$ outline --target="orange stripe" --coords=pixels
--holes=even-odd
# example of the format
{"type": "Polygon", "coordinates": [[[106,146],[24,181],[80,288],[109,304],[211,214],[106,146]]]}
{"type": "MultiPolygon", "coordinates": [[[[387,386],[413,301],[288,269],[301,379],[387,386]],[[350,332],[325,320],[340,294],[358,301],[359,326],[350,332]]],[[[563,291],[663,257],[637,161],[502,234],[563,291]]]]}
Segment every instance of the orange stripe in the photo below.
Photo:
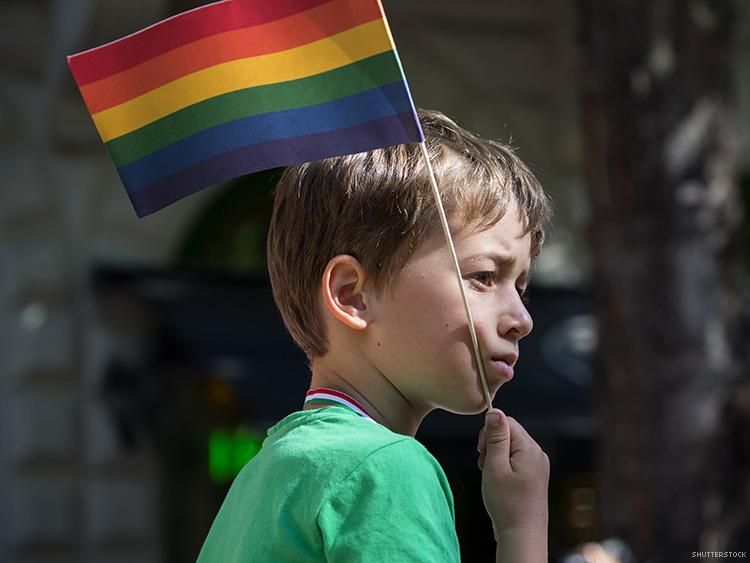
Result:
{"type": "Polygon", "coordinates": [[[122,103],[189,74],[222,63],[238,59],[282,51],[312,42],[381,17],[378,3],[371,0],[336,0],[295,15],[263,25],[225,32],[202,39],[178,48],[114,75],[83,86],[81,91],[90,112],[94,114],[122,103]]]}

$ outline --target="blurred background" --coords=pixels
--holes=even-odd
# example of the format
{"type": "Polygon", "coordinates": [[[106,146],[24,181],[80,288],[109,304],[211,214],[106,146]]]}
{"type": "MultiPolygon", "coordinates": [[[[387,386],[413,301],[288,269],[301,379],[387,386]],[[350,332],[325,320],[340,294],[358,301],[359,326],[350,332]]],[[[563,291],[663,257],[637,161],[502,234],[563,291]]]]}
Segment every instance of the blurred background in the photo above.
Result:
{"type": "MultiPolygon", "coordinates": [[[[750,196],[750,8],[743,0],[505,0],[383,0],[416,103],[445,112],[469,130],[516,145],[555,201],[555,221],[534,273],[530,307],[536,330],[523,342],[517,377],[500,391],[495,404],[519,420],[551,456],[550,562],[675,562],[694,560],[695,552],[750,551],[750,377],[748,369],[750,234],[745,214],[750,196]]],[[[193,562],[234,474],[257,452],[267,428],[300,406],[309,380],[305,360],[285,332],[273,303],[265,272],[264,242],[277,170],[254,175],[203,191],[138,221],[68,71],[64,56],[103,43],[205,2],[185,0],[4,0],[0,5],[0,543],[0,562],[193,562]]],[[[475,446],[482,418],[432,413],[417,436],[444,466],[455,495],[457,525],[464,561],[493,561],[492,530],[482,504],[475,446]]],[[[702,555],[713,562],[729,557],[702,555]]]]}

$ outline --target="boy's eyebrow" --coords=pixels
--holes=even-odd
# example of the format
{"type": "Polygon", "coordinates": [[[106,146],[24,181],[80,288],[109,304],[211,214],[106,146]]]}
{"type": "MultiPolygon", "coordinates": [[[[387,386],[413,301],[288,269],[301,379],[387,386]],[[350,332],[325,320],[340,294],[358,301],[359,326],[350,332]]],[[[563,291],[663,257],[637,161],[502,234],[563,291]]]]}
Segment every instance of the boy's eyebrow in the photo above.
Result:
{"type": "MultiPolygon", "coordinates": [[[[516,262],[516,258],[513,256],[508,254],[504,254],[494,251],[487,252],[479,252],[466,258],[468,261],[480,258],[489,258],[495,262],[497,268],[506,267],[512,267],[516,262]]],[[[528,269],[521,274],[519,280],[526,285],[529,284],[531,275],[528,269]]]]}

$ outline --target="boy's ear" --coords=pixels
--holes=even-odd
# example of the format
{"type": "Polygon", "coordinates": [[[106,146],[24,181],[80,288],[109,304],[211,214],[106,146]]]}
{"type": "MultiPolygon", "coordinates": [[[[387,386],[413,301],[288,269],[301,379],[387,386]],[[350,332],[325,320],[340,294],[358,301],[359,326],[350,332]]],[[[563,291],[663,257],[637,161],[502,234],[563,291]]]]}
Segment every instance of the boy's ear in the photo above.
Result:
{"type": "Polygon", "coordinates": [[[368,308],[368,298],[364,291],[366,281],[364,268],[357,259],[349,255],[337,255],[329,261],[324,271],[322,279],[322,287],[325,306],[334,317],[349,327],[356,330],[362,330],[367,327],[370,321],[371,312],[368,308]]]}

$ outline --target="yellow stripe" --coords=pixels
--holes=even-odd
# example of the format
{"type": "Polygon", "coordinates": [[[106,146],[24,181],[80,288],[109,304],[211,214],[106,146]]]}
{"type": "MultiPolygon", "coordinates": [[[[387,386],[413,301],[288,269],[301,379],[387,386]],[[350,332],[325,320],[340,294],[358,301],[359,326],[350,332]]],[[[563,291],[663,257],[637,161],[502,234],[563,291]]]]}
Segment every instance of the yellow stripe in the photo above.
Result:
{"type": "Polygon", "coordinates": [[[118,105],[95,114],[93,120],[104,142],[128,133],[183,108],[216,96],[241,89],[302,78],[337,68],[392,49],[392,44],[382,19],[366,23],[330,37],[295,48],[275,53],[235,60],[208,68],[186,76],[118,105]]]}

